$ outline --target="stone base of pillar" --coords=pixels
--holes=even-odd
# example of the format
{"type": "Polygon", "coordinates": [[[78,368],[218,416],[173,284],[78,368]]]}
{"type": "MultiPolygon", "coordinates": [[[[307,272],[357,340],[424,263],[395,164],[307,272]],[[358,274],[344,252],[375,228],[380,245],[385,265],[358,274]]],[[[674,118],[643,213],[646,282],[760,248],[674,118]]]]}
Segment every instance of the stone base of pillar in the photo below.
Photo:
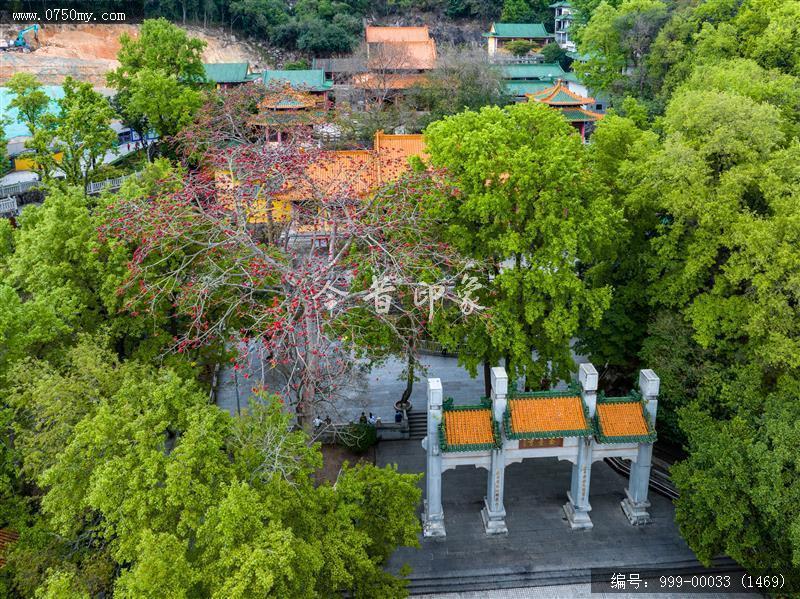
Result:
{"type": "Polygon", "coordinates": [[[625,491],[626,495],[625,499],[621,503],[622,509],[629,521],[633,525],[642,525],[650,523],[652,520],[648,511],[647,510],[651,505],[649,501],[645,500],[646,501],[637,502],[632,499],[627,488],[625,491]]]}
{"type": "Polygon", "coordinates": [[[591,509],[591,506],[585,509],[576,508],[571,494],[568,491],[567,495],[569,501],[563,507],[565,513],[568,521],[572,529],[590,529],[594,527],[588,513],[591,509]]]}
{"type": "Polygon", "coordinates": [[[481,515],[486,533],[488,535],[501,535],[509,533],[505,522],[505,517],[506,513],[504,509],[499,511],[491,511],[487,499],[484,497],[484,506],[481,511],[481,515]]]}
{"type": "Polygon", "coordinates": [[[430,517],[428,514],[427,505],[427,501],[424,501],[424,507],[422,517],[423,537],[427,538],[438,537],[446,537],[446,532],[444,522],[443,515],[430,517]]]}

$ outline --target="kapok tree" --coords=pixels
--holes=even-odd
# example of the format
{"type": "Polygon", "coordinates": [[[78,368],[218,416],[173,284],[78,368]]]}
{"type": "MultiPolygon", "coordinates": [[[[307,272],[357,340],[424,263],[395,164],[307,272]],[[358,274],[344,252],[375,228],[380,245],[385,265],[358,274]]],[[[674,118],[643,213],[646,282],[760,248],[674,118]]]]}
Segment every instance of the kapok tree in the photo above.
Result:
{"type": "Polygon", "coordinates": [[[263,355],[266,368],[285,377],[280,392],[295,405],[302,421],[319,410],[319,403],[335,403],[352,364],[351,342],[370,326],[356,325],[349,315],[365,311],[391,328],[400,314],[414,322],[424,320],[445,301],[462,302],[463,264],[455,252],[431,234],[438,225],[420,204],[424,186],[436,185],[428,174],[410,175],[387,190],[376,190],[374,153],[339,154],[321,151],[298,131],[289,145],[262,142],[253,90],[221,94],[201,110],[195,128],[181,136],[179,144],[197,167],[187,171],[179,190],[119,203],[108,230],[137,246],[126,287],[138,290],[134,301],[155,306],[168,296],[186,325],[175,338],[174,349],[180,352],[219,340],[240,347],[243,362],[253,350],[263,355]],[[403,289],[416,297],[410,306],[396,297],[403,289]]]}

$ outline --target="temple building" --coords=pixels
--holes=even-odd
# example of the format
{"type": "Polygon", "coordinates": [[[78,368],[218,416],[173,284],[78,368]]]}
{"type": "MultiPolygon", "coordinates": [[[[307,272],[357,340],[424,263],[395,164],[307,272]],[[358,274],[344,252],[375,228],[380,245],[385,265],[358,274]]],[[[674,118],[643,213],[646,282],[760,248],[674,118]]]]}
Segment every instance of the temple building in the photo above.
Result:
{"type": "Polygon", "coordinates": [[[579,130],[582,140],[585,142],[591,133],[594,123],[604,116],[591,110],[586,106],[595,104],[595,99],[581,96],[569,90],[563,79],[558,79],[555,84],[542,90],[527,94],[529,101],[541,102],[559,110],[569,122],[579,130]]]}
{"type": "Polygon", "coordinates": [[[251,82],[261,77],[261,73],[249,73],[249,63],[244,62],[242,63],[206,63],[203,65],[205,73],[205,77],[207,81],[214,84],[217,89],[234,87],[240,85],[251,82]]]}
{"type": "Polygon", "coordinates": [[[422,442],[427,453],[426,496],[423,518],[423,534],[427,537],[441,537],[446,535],[442,496],[442,476],[447,470],[467,465],[488,470],[487,489],[481,514],[485,532],[490,535],[507,533],[505,506],[503,502],[506,466],[526,459],[552,457],[572,463],[572,476],[563,511],[572,529],[591,529],[590,481],[592,464],[610,456],[632,460],[630,478],[621,507],[631,524],[637,525],[649,523],[648,489],[655,430],[659,379],[651,369],[639,371],[639,390],[622,397],[606,397],[598,391],[598,373],[592,364],[584,363],[579,366],[578,380],[566,391],[518,392],[508,386],[508,378],[504,368],[496,367],[491,369],[491,396],[474,405],[455,406],[452,399],[443,400],[443,389],[439,379],[428,379],[427,437],[422,442]]]}
{"type": "Polygon", "coordinates": [[[555,39],[553,34],[548,33],[542,23],[493,23],[488,32],[483,34],[487,41],[487,52],[490,60],[514,60],[513,56],[506,48],[508,43],[516,41],[525,41],[531,43],[533,52],[537,52],[546,45],[555,39]]]}
{"type": "Polygon", "coordinates": [[[273,80],[265,96],[258,105],[258,114],[251,118],[250,124],[264,129],[264,137],[267,142],[288,143],[297,132],[302,131],[310,134],[315,126],[325,122],[328,107],[327,96],[297,89],[288,82],[273,80]]]}
{"type": "Polygon", "coordinates": [[[268,88],[288,86],[295,90],[305,92],[316,98],[318,105],[326,109],[330,107],[330,92],[333,87],[333,81],[326,77],[324,71],[317,69],[309,69],[305,70],[265,70],[261,76],[263,84],[268,88]]]}
{"type": "Polygon", "coordinates": [[[428,26],[408,27],[386,27],[366,26],[365,35],[367,55],[366,60],[366,72],[355,74],[352,81],[354,87],[385,100],[423,81],[423,74],[435,68],[437,55],[435,42],[430,36],[428,26]]]}
{"type": "MultiPolygon", "coordinates": [[[[419,134],[391,135],[378,131],[375,135],[373,148],[368,150],[344,150],[321,152],[307,167],[303,177],[285,184],[279,192],[272,195],[271,200],[259,199],[241,207],[248,222],[253,225],[273,223],[285,223],[301,212],[300,207],[319,198],[338,196],[351,196],[365,198],[381,186],[397,179],[410,169],[409,159],[415,156],[426,159],[424,136],[419,134]]],[[[215,176],[216,185],[224,204],[232,210],[235,209],[237,185],[230,172],[216,171],[215,176]]],[[[296,227],[297,232],[306,232],[299,223],[296,227]]]]}
{"type": "Polygon", "coordinates": [[[527,101],[529,95],[543,90],[552,87],[553,83],[566,75],[560,65],[556,63],[539,63],[537,64],[510,64],[504,65],[500,68],[504,83],[506,93],[518,102],[527,101]]]}

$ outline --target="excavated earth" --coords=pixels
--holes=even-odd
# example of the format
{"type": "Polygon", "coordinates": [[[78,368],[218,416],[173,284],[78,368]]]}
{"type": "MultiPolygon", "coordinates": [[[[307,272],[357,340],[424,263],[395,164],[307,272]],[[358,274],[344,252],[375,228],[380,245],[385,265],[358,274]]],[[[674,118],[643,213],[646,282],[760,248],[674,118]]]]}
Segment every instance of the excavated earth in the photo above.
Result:
{"type": "MultiPolygon", "coordinates": [[[[43,84],[61,84],[67,75],[100,86],[105,85],[105,74],[119,66],[116,56],[120,46],[119,38],[122,33],[137,37],[139,29],[137,25],[45,25],[38,34],[40,46],[29,53],[17,52],[0,52],[0,86],[16,72],[29,72],[35,74],[43,84]]],[[[191,36],[200,38],[208,43],[202,57],[205,62],[250,62],[253,67],[266,67],[259,47],[241,40],[219,29],[206,29],[194,27],[185,27],[191,36]]],[[[0,38],[13,39],[17,32],[6,27],[0,34],[0,38]]],[[[32,34],[27,34],[26,39],[35,46],[32,34]]]]}

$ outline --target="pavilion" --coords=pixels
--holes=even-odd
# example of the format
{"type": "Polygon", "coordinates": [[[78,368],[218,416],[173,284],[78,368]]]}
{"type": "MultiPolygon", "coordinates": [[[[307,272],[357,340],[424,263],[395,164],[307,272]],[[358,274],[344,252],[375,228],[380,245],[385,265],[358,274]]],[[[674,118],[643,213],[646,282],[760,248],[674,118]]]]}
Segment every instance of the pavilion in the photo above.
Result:
{"type": "Polygon", "coordinates": [[[531,101],[541,102],[559,110],[569,122],[579,130],[584,143],[590,133],[589,126],[603,117],[601,113],[595,112],[586,108],[587,105],[591,105],[595,103],[593,98],[581,96],[569,89],[563,79],[557,79],[555,84],[542,90],[527,94],[526,97],[531,101]]]}
{"type": "Polygon", "coordinates": [[[530,458],[554,457],[573,463],[571,483],[563,510],[572,529],[591,529],[589,494],[592,463],[608,457],[626,458],[632,462],[629,484],[621,508],[632,525],[649,523],[648,490],[660,378],[650,369],[639,371],[639,390],[622,397],[607,397],[598,391],[598,373],[592,364],[584,363],[579,366],[578,381],[567,391],[516,392],[508,389],[508,378],[504,368],[496,367],[491,370],[491,397],[481,399],[477,405],[455,406],[452,399],[444,400],[440,379],[428,379],[428,398],[427,437],[422,441],[427,453],[426,498],[423,519],[423,534],[427,537],[442,537],[446,535],[442,502],[442,474],[447,470],[466,465],[488,470],[487,489],[481,514],[486,535],[507,534],[503,500],[506,466],[530,458]]]}
{"type": "Polygon", "coordinates": [[[517,102],[525,102],[530,94],[552,87],[555,81],[567,75],[558,63],[537,63],[535,64],[507,64],[500,67],[505,89],[508,95],[512,97],[517,102]]]}

